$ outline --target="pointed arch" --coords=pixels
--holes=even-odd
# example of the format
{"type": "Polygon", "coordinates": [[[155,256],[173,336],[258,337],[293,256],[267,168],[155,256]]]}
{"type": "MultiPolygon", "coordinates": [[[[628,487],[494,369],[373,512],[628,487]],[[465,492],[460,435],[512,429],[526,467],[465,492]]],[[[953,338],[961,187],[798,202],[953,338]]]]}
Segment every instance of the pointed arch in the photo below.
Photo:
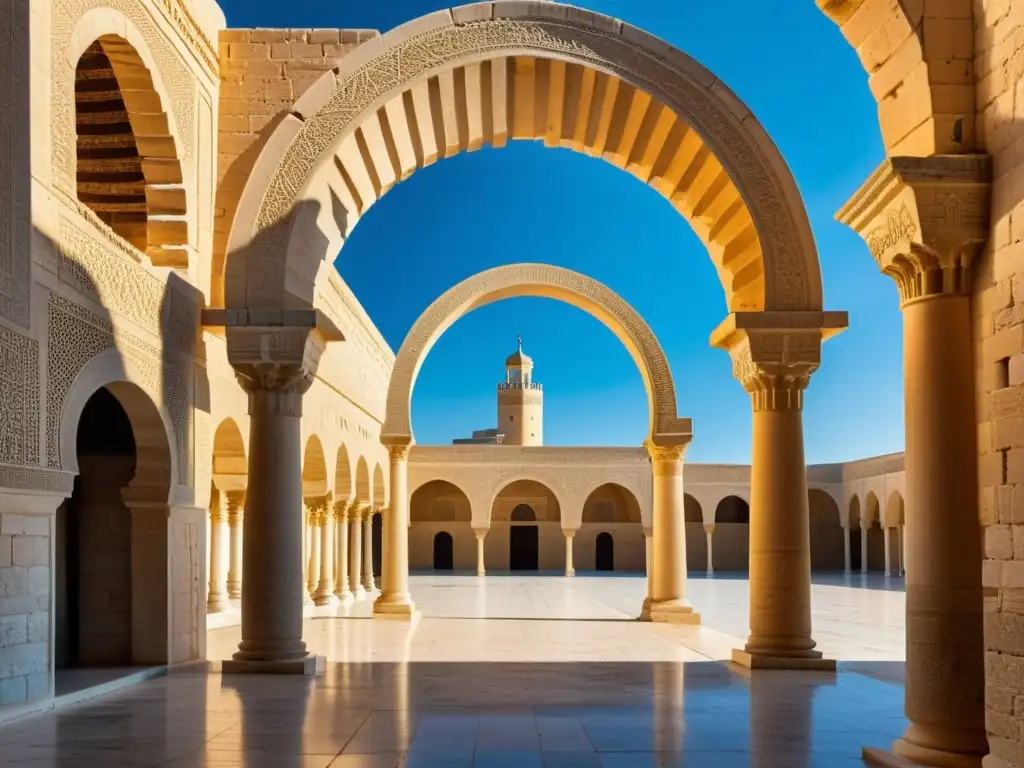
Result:
{"type": "Polygon", "coordinates": [[[370,504],[373,502],[371,480],[367,461],[364,456],[359,456],[356,464],[355,483],[355,499],[358,504],[370,504]]]}
{"type": "Polygon", "coordinates": [[[343,442],[339,447],[337,452],[335,470],[334,493],[336,501],[348,501],[354,498],[353,470],[350,455],[346,446],[343,442]]]}
{"type": "Polygon", "coordinates": [[[373,493],[372,500],[375,508],[384,508],[387,504],[387,486],[381,464],[377,463],[374,468],[373,473],[373,493]]]}
{"type": "Polygon", "coordinates": [[[322,442],[318,436],[312,434],[307,440],[303,454],[302,473],[303,497],[308,498],[325,496],[329,490],[325,456],[322,442]]]}

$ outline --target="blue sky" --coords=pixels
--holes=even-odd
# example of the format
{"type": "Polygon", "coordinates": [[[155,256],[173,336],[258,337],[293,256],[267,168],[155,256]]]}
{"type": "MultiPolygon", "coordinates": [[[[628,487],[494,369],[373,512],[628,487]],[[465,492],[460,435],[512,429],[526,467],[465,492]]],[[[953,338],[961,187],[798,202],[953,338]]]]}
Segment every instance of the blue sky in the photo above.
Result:
{"type": "MultiPolygon", "coordinates": [[[[399,184],[361,220],[336,262],[340,271],[395,351],[420,312],[451,285],[487,267],[540,260],[583,272],[615,289],[645,317],[664,347],[675,377],[680,414],[693,418],[695,437],[687,457],[691,461],[749,462],[750,400],[733,378],[727,353],[708,347],[708,335],[727,314],[722,289],[704,249],[681,217],[655,192],[611,165],[566,151],[517,142],[500,151],[486,150],[445,160],[399,184]]],[[[579,5],[623,19],[661,37],[698,59],[737,92],[764,124],[794,172],[810,216],[822,263],[826,308],[850,312],[850,329],[824,345],[822,365],[807,391],[804,420],[808,462],[840,461],[904,449],[900,317],[894,283],[881,275],[862,241],[832,216],[883,159],[876,109],[855,53],[811,0],[769,3],[758,0],[576,0],[579,5]]],[[[545,388],[545,439],[551,445],[639,445],[645,436],[648,409],[640,376],[625,350],[600,323],[578,310],[546,299],[513,299],[478,310],[455,324],[433,349],[422,368],[413,399],[413,427],[420,444],[440,444],[496,424],[495,388],[518,332],[545,388]]],[[[230,26],[387,28],[450,4],[431,0],[288,0],[221,0],[230,26]]]]}

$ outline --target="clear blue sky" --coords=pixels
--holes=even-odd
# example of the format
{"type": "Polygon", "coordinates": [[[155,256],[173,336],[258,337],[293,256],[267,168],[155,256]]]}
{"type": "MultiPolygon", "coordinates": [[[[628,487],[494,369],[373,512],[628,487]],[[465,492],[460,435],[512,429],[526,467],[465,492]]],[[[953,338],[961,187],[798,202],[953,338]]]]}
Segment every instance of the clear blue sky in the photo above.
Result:
{"type": "MultiPolygon", "coordinates": [[[[748,462],[750,447],[750,400],[732,376],[727,353],[708,347],[708,334],[726,315],[723,292],[705,251],[684,220],[658,194],[608,163],[519,141],[500,151],[486,150],[445,160],[399,185],[365,215],[337,260],[337,267],[395,351],[416,318],[444,289],[484,268],[523,261],[544,261],[583,272],[615,289],[643,315],[665,348],[676,382],[680,413],[694,420],[695,439],[687,457],[691,461],[748,462]]],[[[807,393],[804,419],[808,462],[840,461],[904,449],[900,317],[894,283],[880,274],[862,241],[832,216],[883,159],[875,105],[855,53],[811,0],[766,3],[762,0],[578,0],[577,4],[624,19],[689,52],[733,88],[761,120],[791,166],[807,205],[822,262],[826,307],[850,312],[850,329],[824,346],[823,362],[807,393]]],[[[647,406],[641,379],[630,358],[609,331],[581,311],[544,299],[515,299],[486,307],[458,321],[432,350],[422,369],[413,400],[414,428],[419,444],[442,444],[496,424],[495,387],[519,331],[545,390],[545,438],[550,445],[639,445],[645,436],[647,406]]],[[[230,26],[386,28],[449,5],[438,0],[288,0],[222,0],[230,26]]]]}

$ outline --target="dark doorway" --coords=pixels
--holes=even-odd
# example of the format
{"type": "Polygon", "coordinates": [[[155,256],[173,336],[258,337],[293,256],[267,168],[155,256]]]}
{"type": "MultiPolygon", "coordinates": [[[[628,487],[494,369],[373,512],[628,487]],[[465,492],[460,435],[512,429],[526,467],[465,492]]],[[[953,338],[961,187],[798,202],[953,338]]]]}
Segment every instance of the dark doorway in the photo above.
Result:
{"type": "Polygon", "coordinates": [[[382,571],[382,515],[377,513],[372,516],[371,531],[372,559],[372,572],[375,577],[380,578],[382,571]]]}
{"type": "Polygon", "coordinates": [[[848,533],[850,544],[850,557],[851,571],[858,572],[861,570],[862,558],[862,549],[860,526],[853,526],[848,529],[848,533]]]}
{"type": "Polygon", "coordinates": [[[614,571],[614,543],[612,535],[607,532],[602,532],[597,537],[595,547],[595,568],[599,571],[614,571]]]}
{"type": "Polygon", "coordinates": [[[435,570],[453,570],[454,565],[453,560],[453,538],[448,532],[439,532],[434,536],[433,553],[433,562],[435,570]]]}
{"type": "Polygon", "coordinates": [[[510,570],[527,570],[536,571],[539,567],[539,530],[537,526],[528,526],[519,525],[510,527],[510,570]]]}

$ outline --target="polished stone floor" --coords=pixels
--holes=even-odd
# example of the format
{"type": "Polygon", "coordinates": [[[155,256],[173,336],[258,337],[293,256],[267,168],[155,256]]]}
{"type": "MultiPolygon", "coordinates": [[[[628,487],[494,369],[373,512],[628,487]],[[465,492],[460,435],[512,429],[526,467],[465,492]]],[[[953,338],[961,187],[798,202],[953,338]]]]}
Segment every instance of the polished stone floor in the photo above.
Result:
{"type": "MultiPolygon", "coordinates": [[[[412,631],[400,623],[365,620],[366,603],[354,608],[350,619],[324,615],[307,619],[305,630],[311,648],[334,661],[318,679],[229,676],[186,670],[120,692],[0,726],[0,764],[7,766],[171,766],[280,766],[287,768],[396,768],[400,766],[556,766],[688,766],[692,768],[850,768],[861,765],[861,746],[887,747],[907,726],[902,714],[902,662],[843,661],[838,674],[745,671],[715,659],[726,657],[745,608],[745,579],[691,580],[691,596],[706,620],[701,628],[645,624],[629,620],[643,592],[643,580],[626,577],[489,577],[420,575],[412,583],[425,617],[412,631]]],[[[846,581],[842,576],[822,579],[814,591],[816,635],[843,637],[832,647],[852,650],[841,658],[902,658],[902,652],[886,651],[903,628],[901,583],[846,581]]],[[[210,632],[209,657],[226,657],[237,638],[237,627],[210,632]]]]}

